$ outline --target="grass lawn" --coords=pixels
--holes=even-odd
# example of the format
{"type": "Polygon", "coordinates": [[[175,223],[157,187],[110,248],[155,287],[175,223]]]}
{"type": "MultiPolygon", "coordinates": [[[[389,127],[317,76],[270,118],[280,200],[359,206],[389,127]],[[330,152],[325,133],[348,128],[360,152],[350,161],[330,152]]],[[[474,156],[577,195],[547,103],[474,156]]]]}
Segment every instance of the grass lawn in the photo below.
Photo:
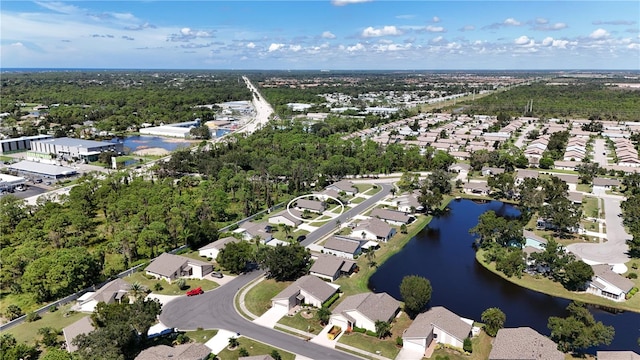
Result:
{"type": "Polygon", "coordinates": [[[132,284],[137,282],[151,290],[154,293],[164,295],[184,295],[187,290],[200,287],[205,291],[211,290],[216,288],[220,285],[212,281],[195,279],[186,279],[186,289],[179,289],[175,281],[171,284],[164,280],[148,279],[145,277],[143,272],[138,272],[130,276],[122,278],[127,282],[132,284]],[[163,290],[155,291],[155,284],[160,284],[163,290]]]}
{"type": "Polygon", "coordinates": [[[577,184],[576,189],[578,191],[586,192],[590,193],[591,191],[591,186],[587,184],[577,184]]]}
{"type": "Polygon", "coordinates": [[[360,183],[358,184],[354,184],[354,186],[358,189],[358,193],[364,193],[369,190],[372,189],[373,185],[371,184],[364,183],[360,183]]]}
{"type": "Polygon", "coordinates": [[[366,199],[362,197],[355,197],[350,200],[351,205],[352,204],[358,204],[364,201],[366,199]]]}
{"type": "MultiPolygon", "coordinates": [[[[40,337],[37,333],[38,329],[46,327],[50,327],[57,330],[61,330],[66,327],[77,321],[88,314],[82,313],[72,313],[65,317],[72,305],[67,305],[63,307],[61,307],[55,312],[49,312],[42,314],[42,318],[33,322],[24,322],[10,329],[2,332],[12,334],[18,343],[34,344],[36,340],[40,340],[40,337]]],[[[63,336],[58,336],[61,341],[63,336]]]]}
{"type": "MultiPolygon", "coordinates": [[[[495,263],[487,264],[484,261],[484,250],[479,250],[476,254],[476,259],[481,265],[506,280],[523,287],[546,294],[571,300],[577,300],[586,303],[600,305],[613,308],[637,312],[640,312],[640,296],[637,294],[630,299],[621,303],[606,299],[592,294],[588,294],[584,292],[572,292],[565,289],[561,284],[546,278],[531,276],[524,273],[520,279],[513,277],[509,278],[495,269],[495,263]]],[[[636,287],[640,286],[640,279],[632,279],[636,287]]],[[[631,269],[632,260],[626,264],[631,272],[636,271],[631,269]]]]}
{"type": "Polygon", "coordinates": [[[469,356],[455,349],[442,347],[436,349],[430,359],[435,359],[437,356],[446,357],[451,360],[483,360],[488,359],[492,346],[491,341],[493,339],[481,331],[479,335],[472,339],[472,347],[473,351],[469,356]]]}
{"type": "Polygon", "coordinates": [[[191,339],[196,342],[201,343],[205,343],[217,334],[218,330],[198,330],[194,331],[188,331],[184,333],[191,339]]]}
{"type": "Polygon", "coordinates": [[[233,350],[226,348],[216,355],[219,360],[237,360],[240,356],[240,348],[246,349],[250,356],[265,355],[271,354],[272,350],[277,350],[283,360],[295,360],[295,355],[281,349],[277,349],[266,344],[255,341],[241,336],[238,340],[239,342],[239,346],[233,350]]]}
{"type": "Polygon", "coordinates": [[[588,196],[583,198],[582,206],[583,210],[583,214],[588,217],[596,217],[596,219],[599,215],[599,205],[600,199],[598,198],[588,196]]]}
{"type": "Polygon", "coordinates": [[[293,316],[284,315],[278,323],[287,326],[304,331],[311,332],[309,333],[317,334],[321,331],[323,327],[320,322],[317,316],[317,309],[310,309],[314,317],[307,319],[301,316],[302,310],[293,316]]]}
{"type": "Polygon", "coordinates": [[[248,310],[256,316],[260,316],[266,312],[271,306],[271,299],[276,295],[287,287],[292,282],[277,282],[272,279],[265,279],[249,290],[245,297],[245,304],[248,310]]]}
{"type": "Polygon", "coordinates": [[[402,313],[392,321],[391,335],[384,339],[380,339],[360,333],[344,333],[338,342],[341,343],[359,348],[360,349],[373,353],[380,350],[380,355],[392,359],[396,357],[401,348],[396,346],[396,337],[402,337],[403,332],[409,327],[412,321],[403,311],[402,313]]]}

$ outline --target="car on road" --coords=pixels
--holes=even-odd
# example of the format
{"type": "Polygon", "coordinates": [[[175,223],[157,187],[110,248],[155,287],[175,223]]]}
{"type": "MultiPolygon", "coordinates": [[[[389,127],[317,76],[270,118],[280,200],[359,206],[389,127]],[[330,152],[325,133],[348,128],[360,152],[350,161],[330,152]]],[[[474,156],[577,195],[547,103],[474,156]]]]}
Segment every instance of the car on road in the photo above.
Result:
{"type": "Polygon", "coordinates": [[[213,271],[211,274],[212,277],[219,278],[223,278],[223,274],[219,272],[213,271]]]}
{"type": "Polygon", "coordinates": [[[296,240],[297,242],[301,242],[305,240],[306,240],[306,236],[305,235],[301,235],[297,237],[296,240]]]}
{"type": "Polygon", "coordinates": [[[199,295],[204,293],[204,292],[201,287],[197,287],[199,288],[192,289],[187,291],[186,294],[188,296],[194,296],[199,295]]]}

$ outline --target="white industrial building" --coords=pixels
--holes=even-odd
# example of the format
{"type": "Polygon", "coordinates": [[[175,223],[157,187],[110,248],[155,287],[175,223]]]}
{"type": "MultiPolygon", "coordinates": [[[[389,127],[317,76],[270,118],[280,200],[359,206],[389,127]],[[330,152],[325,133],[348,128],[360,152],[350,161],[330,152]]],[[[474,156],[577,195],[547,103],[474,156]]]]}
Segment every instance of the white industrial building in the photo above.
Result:
{"type": "Polygon", "coordinates": [[[42,177],[56,179],[72,176],[77,174],[76,170],[72,168],[44,163],[40,163],[26,160],[9,165],[9,169],[14,172],[20,175],[42,177]]]}
{"type": "Polygon", "coordinates": [[[77,159],[88,161],[96,161],[100,152],[112,151],[118,154],[123,153],[123,144],[79,139],[73,138],[53,138],[34,141],[31,142],[31,157],[40,158],[45,158],[51,154],[55,154],[56,158],[61,158],[66,160],[77,159]]]}
{"type": "Polygon", "coordinates": [[[0,174],[0,191],[11,191],[17,187],[21,186],[25,186],[24,185],[26,181],[25,178],[4,174],[0,174]]]}
{"type": "Polygon", "coordinates": [[[28,136],[16,138],[11,138],[0,140],[0,154],[2,154],[14,152],[31,150],[31,143],[34,141],[52,138],[52,135],[37,135],[35,136],[28,136]]]}
{"type": "Polygon", "coordinates": [[[160,126],[143,128],[139,129],[140,134],[149,135],[170,137],[185,138],[190,138],[190,130],[195,127],[200,125],[200,121],[201,120],[197,119],[192,121],[163,125],[160,126]]]}

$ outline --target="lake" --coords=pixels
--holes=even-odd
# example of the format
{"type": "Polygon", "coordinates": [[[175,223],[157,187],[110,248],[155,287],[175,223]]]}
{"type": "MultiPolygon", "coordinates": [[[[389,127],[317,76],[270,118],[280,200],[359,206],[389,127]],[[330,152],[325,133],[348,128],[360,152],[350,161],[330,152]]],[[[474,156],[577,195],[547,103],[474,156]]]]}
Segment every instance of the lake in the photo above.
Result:
{"type": "MultiPolygon", "coordinates": [[[[490,307],[499,307],[506,315],[506,327],[528,326],[545,335],[550,335],[546,322],[550,316],[566,316],[567,300],[539,293],[520,287],[502,279],[477,263],[472,245],[474,238],[468,231],[477,224],[478,216],[491,209],[501,216],[518,216],[519,212],[515,207],[496,201],[482,203],[461,199],[452,201],[448,207],[449,211],[442,216],[434,218],[429,225],[408,242],[404,248],[385,262],[370,279],[369,286],[373,292],[386,292],[401,301],[399,286],[405,275],[420,275],[430,280],[433,288],[431,306],[444,306],[461,316],[479,321],[483,311],[490,307]]],[[[607,325],[614,325],[616,332],[612,345],[589,349],[593,354],[597,350],[640,350],[637,340],[640,335],[640,314],[631,312],[613,314],[594,308],[590,308],[596,319],[607,325]]]]}
{"type": "Polygon", "coordinates": [[[166,138],[155,136],[146,136],[136,135],[134,136],[128,136],[124,138],[113,138],[110,142],[122,142],[125,148],[128,148],[132,152],[139,150],[150,148],[161,148],[171,152],[181,148],[188,147],[193,143],[183,139],[171,138],[166,138]]]}

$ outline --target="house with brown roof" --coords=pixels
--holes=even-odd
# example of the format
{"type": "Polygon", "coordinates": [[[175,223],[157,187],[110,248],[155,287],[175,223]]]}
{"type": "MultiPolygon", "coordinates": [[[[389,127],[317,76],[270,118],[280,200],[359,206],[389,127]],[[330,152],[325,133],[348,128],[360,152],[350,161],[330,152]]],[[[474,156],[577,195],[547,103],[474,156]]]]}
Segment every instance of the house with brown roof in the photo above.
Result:
{"type": "Polygon", "coordinates": [[[512,360],[516,359],[521,360],[565,360],[565,354],[558,350],[556,343],[529,327],[520,327],[518,328],[504,328],[499,330],[494,340],[492,349],[489,355],[489,360],[512,360]]]}
{"type": "Polygon", "coordinates": [[[371,331],[375,331],[375,321],[381,321],[390,322],[398,314],[400,303],[395,299],[386,293],[364,293],[346,297],[333,311],[330,320],[330,324],[339,326],[343,329],[349,330],[354,327],[363,328],[371,331]]]}
{"type": "Polygon", "coordinates": [[[349,259],[353,259],[362,252],[361,246],[362,244],[360,240],[357,239],[339,236],[333,236],[326,241],[323,246],[323,253],[328,254],[334,255],[338,257],[349,259]]]}
{"type": "Polygon", "coordinates": [[[305,304],[314,306],[318,308],[336,293],[339,287],[330,285],[325,281],[315,276],[305,275],[298,279],[293,283],[271,299],[273,307],[279,306],[284,308],[288,311],[294,307],[300,305],[305,304]]]}
{"type": "Polygon", "coordinates": [[[243,241],[237,238],[229,236],[215,241],[204,246],[198,249],[199,255],[205,257],[209,258],[216,259],[221,250],[224,249],[227,244],[234,242],[238,242],[243,241]]]}
{"type": "Polygon", "coordinates": [[[77,308],[79,311],[92,313],[99,302],[103,302],[107,304],[115,302],[120,302],[125,299],[129,300],[125,297],[130,288],[130,284],[119,278],[118,278],[101,287],[101,288],[94,292],[87,292],[77,299],[77,308]]]}
{"type": "Polygon", "coordinates": [[[423,313],[419,314],[408,328],[404,332],[402,336],[403,340],[403,347],[412,351],[424,354],[429,346],[434,342],[459,348],[463,347],[464,339],[470,336],[473,324],[473,320],[463,318],[444,307],[436,306],[423,313]]]}
{"type": "Polygon", "coordinates": [[[66,346],[67,352],[73,352],[78,350],[78,347],[73,344],[73,340],[78,336],[82,334],[87,334],[91,332],[95,329],[91,321],[90,316],[86,316],[68,326],[63,329],[63,335],[65,339],[66,346]]]}
{"type": "Polygon", "coordinates": [[[597,360],[640,360],[640,355],[632,351],[597,351],[596,356],[597,360]]]}
{"type": "Polygon", "coordinates": [[[612,271],[612,266],[605,264],[600,264],[598,265],[592,265],[594,275],[588,285],[587,292],[596,295],[610,299],[614,301],[621,302],[626,300],[626,295],[634,286],[634,282],[612,271]]]}
{"type": "Polygon", "coordinates": [[[206,360],[211,353],[211,350],[203,344],[194,342],[194,343],[181,344],[173,347],[165,345],[159,345],[148,348],[142,351],[134,360],[164,360],[169,359],[192,360],[206,360]]]}
{"type": "Polygon", "coordinates": [[[370,216],[373,217],[378,218],[392,225],[400,226],[404,224],[408,224],[412,222],[413,218],[403,212],[393,210],[378,208],[371,210],[370,216]]]}
{"type": "Polygon", "coordinates": [[[213,271],[213,265],[210,263],[168,253],[163,253],[151,262],[145,269],[146,274],[153,276],[158,279],[162,279],[170,282],[178,278],[187,277],[201,279],[205,276],[213,271]]]}
{"type": "Polygon", "coordinates": [[[353,230],[351,236],[354,237],[360,237],[364,240],[371,240],[387,242],[396,232],[396,229],[392,227],[385,222],[375,217],[368,220],[365,220],[359,223],[357,227],[353,230]]]}
{"type": "Polygon", "coordinates": [[[332,282],[341,276],[351,274],[356,266],[356,262],[332,255],[324,254],[319,254],[315,260],[309,271],[309,274],[328,280],[332,282]]]}

